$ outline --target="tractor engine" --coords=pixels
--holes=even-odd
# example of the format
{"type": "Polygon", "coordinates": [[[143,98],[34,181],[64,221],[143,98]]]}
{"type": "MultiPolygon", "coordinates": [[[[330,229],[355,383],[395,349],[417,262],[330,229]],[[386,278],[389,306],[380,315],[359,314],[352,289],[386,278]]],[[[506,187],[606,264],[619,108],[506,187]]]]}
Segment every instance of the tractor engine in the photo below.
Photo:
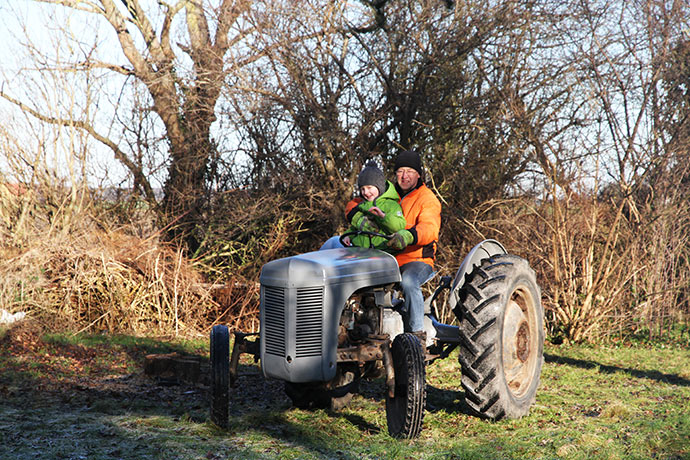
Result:
{"type": "Polygon", "coordinates": [[[341,317],[338,335],[338,346],[342,348],[359,344],[365,341],[373,335],[381,335],[382,325],[383,308],[376,301],[375,296],[370,293],[366,293],[361,295],[355,295],[348,300],[341,317]]]}

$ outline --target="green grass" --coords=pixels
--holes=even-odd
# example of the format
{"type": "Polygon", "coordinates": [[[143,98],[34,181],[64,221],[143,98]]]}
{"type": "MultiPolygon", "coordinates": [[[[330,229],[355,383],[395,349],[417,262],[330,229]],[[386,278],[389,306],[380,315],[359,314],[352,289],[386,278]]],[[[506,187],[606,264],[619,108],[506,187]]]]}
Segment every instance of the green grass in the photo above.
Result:
{"type": "Polygon", "coordinates": [[[690,459],[690,352],[685,346],[546,346],[541,386],[529,417],[490,423],[467,414],[460,385],[460,371],[454,356],[427,367],[428,404],[422,435],[414,441],[393,440],[387,435],[383,381],[365,382],[349,408],[337,413],[322,410],[306,411],[291,408],[279,382],[261,378],[258,366],[249,360],[242,360],[238,385],[231,393],[229,430],[220,430],[208,421],[207,387],[202,384],[165,386],[141,374],[142,360],[146,353],[175,351],[207,354],[206,342],[168,342],[122,336],[83,336],[49,335],[29,346],[29,336],[20,347],[7,336],[0,343],[0,459],[44,458],[133,459],[423,459],[433,460],[500,459],[690,459]]]}

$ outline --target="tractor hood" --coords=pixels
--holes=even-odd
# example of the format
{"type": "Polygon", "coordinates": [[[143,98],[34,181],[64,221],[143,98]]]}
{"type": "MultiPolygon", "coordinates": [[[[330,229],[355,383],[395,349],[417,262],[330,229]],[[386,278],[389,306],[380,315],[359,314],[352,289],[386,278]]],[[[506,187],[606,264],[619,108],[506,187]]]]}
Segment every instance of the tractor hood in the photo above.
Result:
{"type": "Polygon", "coordinates": [[[273,261],[264,265],[261,272],[260,281],[262,285],[287,288],[294,288],[335,284],[355,285],[359,287],[381,285],[400,281],[400,273],[396,260],[392,255],[378,250],[353,247],[322,250],[294,256],[273,261]]]}
{"type": "Polygon", "coordinates": [[[263,266],[260,278],[261,286],[260,301],[261,359],[264,376],[292,382],[302,382],[329,381],[336,375],[338,335],[341,314],[349,298],[356,292],[365,289],[379,289],[383,286],[401,281],[397,260],[392,255],[378,250],[352,247],[322,250],[272,261],[263,266]]]}

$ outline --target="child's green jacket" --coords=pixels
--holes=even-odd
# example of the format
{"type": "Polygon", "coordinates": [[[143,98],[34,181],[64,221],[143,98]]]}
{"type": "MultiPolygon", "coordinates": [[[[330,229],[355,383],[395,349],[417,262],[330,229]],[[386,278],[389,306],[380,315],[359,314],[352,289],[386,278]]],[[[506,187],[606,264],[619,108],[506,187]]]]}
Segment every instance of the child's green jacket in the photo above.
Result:
{"type": "MultiPolygon", "coordinates": [[[[393,184],[387,180],[387,187],[385,192],[372,201],[366,201],[359,197],[352,200],[358,204],[346,215],[351,224],[346,233],[358,230],[365,230],[390,235],[405,228],[406,222],[399,202],[400,198],[393,184]],[[367,211],[375,205],[385,213],[385,217],[382,218],[367,211]]],[[[386,245],[387,239],[380,237],[371,237],[367,235],[350,236],[353,245],[367,248],[371,247],[391,252],[391,249],[386,245]]]]}

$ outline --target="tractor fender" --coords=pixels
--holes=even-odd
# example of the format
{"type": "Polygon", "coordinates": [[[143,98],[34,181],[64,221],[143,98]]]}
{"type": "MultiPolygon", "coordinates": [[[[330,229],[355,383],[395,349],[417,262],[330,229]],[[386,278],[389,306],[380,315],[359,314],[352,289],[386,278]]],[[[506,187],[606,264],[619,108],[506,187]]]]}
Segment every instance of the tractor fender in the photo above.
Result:
{"type": "Polygon", "coordinates": [[[451,287],[451,292],[448,298],[448,305],[451,310],[454,310],[459,300],[460,292],[465,281],[467,275],[473,271],[476,266],[480,266],[482,260],[501,254],[508,254],[503,245],[496,240],[492,239],[486,239],[474,246],[464,259],[456,274],[451,287]]]}

